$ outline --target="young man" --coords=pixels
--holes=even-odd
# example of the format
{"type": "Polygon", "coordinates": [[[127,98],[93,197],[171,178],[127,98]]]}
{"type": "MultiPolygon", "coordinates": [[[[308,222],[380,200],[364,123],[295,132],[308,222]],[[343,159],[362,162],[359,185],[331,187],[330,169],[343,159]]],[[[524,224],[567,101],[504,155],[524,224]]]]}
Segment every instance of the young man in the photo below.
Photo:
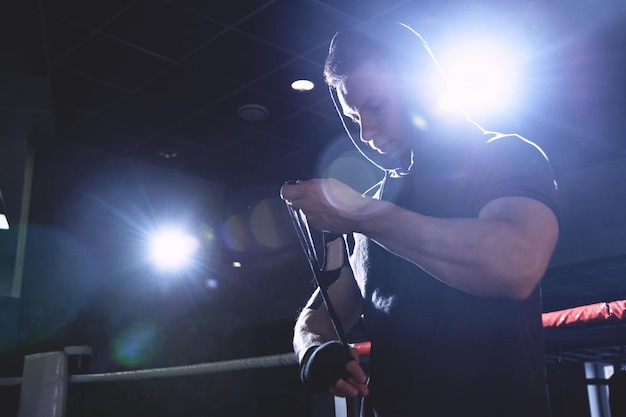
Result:
{"type": "Polygon", "coordinates": [[[319,302],[317,291],[298,317],[294,334],[294,348],[300,360],[302,378],[308,386],[342,396],[364,396],[363,414],[384,417],[420,416],[549,417],[544,366],[539,283],[547,267],[558,238],[555,186],[547,159],[536,145],[518,136],[486,132],[460,112],[446,112],[437,107],[439,95],[445,91],[445,80],[427,45],[419,35],[403,24],[376,24],[337,33],[332,41],[324,72],[341,116],[358,127],[360,135],[352,140],[364,156],[384,170],[384,177],[373,196],[364,196],[334,179],[315,179],[282,186],[281,197],[305,213],[310,224],[317,229],[344,236],[349,260],[341,268],[341,275],[327,290],[343,326],[349,330],[362,316],[372,344],[369,366],[369,381],[358,362],[358,354],[338,343],[325,306],[319,302]]]}

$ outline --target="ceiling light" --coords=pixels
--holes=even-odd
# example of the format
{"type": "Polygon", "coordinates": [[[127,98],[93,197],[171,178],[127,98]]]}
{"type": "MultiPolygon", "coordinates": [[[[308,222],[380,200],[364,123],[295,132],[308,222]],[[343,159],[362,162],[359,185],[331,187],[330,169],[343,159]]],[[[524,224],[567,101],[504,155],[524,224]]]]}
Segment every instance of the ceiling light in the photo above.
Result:
{"type": "Polygon", "coordinates": [[[309,80],[302,79],[294,81],[293,81],[291,85],[291,88],[297,91],[309,91],[313,89],[314,87],[314,83],[309,80]]]}
{"type": "Polygon", "coordinates": [[[162,148],[158,150],[158,152],[159,156],[165,159],[172,159],[178,157],[179,154],[177,150],[170,148],[162,148]]]}
{"type": "Polygon", "coordinates": [[[255,104],[245,104],[238,108],[237,113],[242,119],[251,122],[258,122],[266,119],[269,115],[269,110],[265,107],[261,105],[255,104]]]}
{"type": "Polygon", "coordinates": [[[199,248],[199,243],[197,239],[181,230],[177,229],[167,229],[160,232],[152,237],[150,248],[150,254],[157,266],[165,270],[173,270],[183,266],[189,261],[192,256],[199,248]]]}

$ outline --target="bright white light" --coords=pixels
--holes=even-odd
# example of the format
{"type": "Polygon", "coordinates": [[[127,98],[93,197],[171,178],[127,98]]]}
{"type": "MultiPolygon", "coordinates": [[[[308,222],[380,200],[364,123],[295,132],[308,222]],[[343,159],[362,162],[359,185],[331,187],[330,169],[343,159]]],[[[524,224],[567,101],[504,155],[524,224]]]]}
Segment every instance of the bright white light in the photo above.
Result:
{"type": "Polygon", "coordinates": [[[186,265],[199,245],[198,241],[192,236],[186,234],[179,230],[174,229],[161,232],[153,237],[151,243],[151,257],[158,267],[162,269],[172,270],[180,268],[186,265]]]}
{"type": "Polygon", "coordinates": [[[236,268],[241,268],[242,266],[242,264],[238,261],[234,261],[232,264],[233,267],[236,268]]]}
{"type": "Polygon", "coordinates": [[[450,91],[440,101],[439,106],[445,110],[460,108],[467,110],[470,115],[485,115],[508,111],[514,101],[519,100],[519,94],[521,90],[521,75],[524,71],[524,57],[520,48],[502,40],[496,39],[482,40],[470,40],[461,43],[457,42],[446,49],[441,61],[445,73],[449,82],[450,91]]]}
{"type": "Polygon", "coordinates": [[[301,79],[302,80],[297,80],[293,82],[292,81],[291,88],[297,91],[309,91],[313,89],[314,87],[314,83],[309,80],[301,79]]]}
{"type": "Polygon", "coordinates": [[[8,220],[5,214],[0,214],[0,229],[3,230],[7,230],[10,228],[9,225],[8,220]]]}

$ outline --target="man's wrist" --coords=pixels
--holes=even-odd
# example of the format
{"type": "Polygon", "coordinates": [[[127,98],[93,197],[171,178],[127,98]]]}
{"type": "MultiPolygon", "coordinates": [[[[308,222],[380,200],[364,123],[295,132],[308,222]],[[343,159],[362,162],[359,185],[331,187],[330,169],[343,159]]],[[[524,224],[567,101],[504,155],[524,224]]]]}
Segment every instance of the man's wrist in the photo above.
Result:
{"type": "Polygon", "coordinates": [[[369,197],[362,197],[368,200],[354,217],[353,226],[353,231],[359,233],[369,236],[376,233],[376,229],[380,227],[379,223],[381,219],[385,219],[392,206],[392,204],[388,202],[369,197]]]}
{"type": "Polygon", "coordinates": [[[318,346],[311,347],[305,353],[300,364],[300,376],[303,383],[311,390],[321,392],[327,392],[329,388],[335,385],[338,380],[342,379],[347,379],[350,375],[346,368],[346,364],[354,359],[348,347],[337,341],[331,341],[318,346]]]}

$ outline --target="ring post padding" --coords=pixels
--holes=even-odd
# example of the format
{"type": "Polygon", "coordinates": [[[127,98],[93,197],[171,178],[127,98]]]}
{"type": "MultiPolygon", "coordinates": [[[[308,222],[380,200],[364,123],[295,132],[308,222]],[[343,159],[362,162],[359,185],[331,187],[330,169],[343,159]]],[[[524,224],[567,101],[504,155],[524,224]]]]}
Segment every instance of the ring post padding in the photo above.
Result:
{"type": "Polygon", "coordinates": [[[50,352],[29,355],[25,356],[20,395],[18,417],[63,417],[65,412],[66,389],[68,381],[67,360],[65,352],[50,352]]]}
{"type": "Polygon", "coordinates": [[[564,327],[570,325],[597,323],[606,323],[617,322],[626,320],[626,300],[617,300],[617,301],[597,303],[546,313],[542,313],[543,328],[555,328],[564,327]]]}

